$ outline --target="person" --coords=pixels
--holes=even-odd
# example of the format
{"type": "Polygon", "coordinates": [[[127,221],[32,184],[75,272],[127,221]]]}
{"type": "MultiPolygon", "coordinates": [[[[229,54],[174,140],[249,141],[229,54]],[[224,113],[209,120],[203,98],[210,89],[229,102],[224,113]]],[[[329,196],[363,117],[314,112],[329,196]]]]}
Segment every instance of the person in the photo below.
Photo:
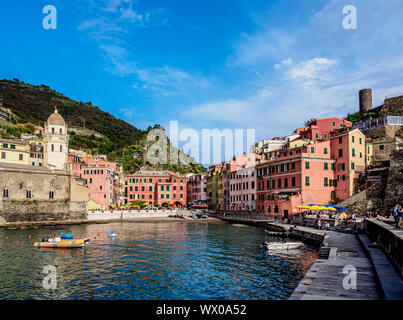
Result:
{"type": "Polygon", "coordinates": [[[353,221],[356,221],[356,216],[354,212],[351,217],[352,222],[353,221]]]}
{"type": "Polygon", "coordinates": [[[399,206],[400,205],[396,204],[393,211],[393,215],[395,220],[395,226],[396,228],[400,228],[400,213],[399,206]]]}
{"type": "Polygon", "coordinates": [[[321,221],[319,218],[317,221],[317,226],[320,231],[321,228],[321,221]]]}

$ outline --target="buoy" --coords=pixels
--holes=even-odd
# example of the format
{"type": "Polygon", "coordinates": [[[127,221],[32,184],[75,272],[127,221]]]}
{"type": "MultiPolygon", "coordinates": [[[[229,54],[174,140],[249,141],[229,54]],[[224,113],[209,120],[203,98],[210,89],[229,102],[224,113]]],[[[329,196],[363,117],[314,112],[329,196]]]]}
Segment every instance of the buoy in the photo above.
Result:
{"type": "Polygon", "coordinates": [[[31,235],[29,235],[29,239],[31,239],[31,235]]]}
{"type": "Polygon", "coordinates": [[[6,239],[8,239],[8,236],[6,236],[6,239]]]}
{"type": "Polygon", "coordinates": [[[19,241],[19,240],[17,240],[16,242],[18,245],[19,241]]]}

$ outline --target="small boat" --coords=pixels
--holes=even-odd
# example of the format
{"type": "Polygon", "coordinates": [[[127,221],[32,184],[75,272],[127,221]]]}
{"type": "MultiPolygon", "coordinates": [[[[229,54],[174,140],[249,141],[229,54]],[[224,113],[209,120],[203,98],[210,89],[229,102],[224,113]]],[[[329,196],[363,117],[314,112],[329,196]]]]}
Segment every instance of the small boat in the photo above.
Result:
{"type": "Polygon", "coordinates": [[[265,245],[268,250],[288,250],[297,249],[304,245],[303,244],[302,242],[265,242],[265,245]]]}
{"type": "Polygon", "coordinates": [[[50,239],[46,238],[42,239],[42,241],[34,243],[34,247],[43,248],[80,248],[86,246],[89,241],[91,241],[87,238],[77,239],[64,239],[57,237],[58,238],[50,239]]]}
{"type": "Polygon", "coordinates": [[[267,235],[272,236],[278,236],[283,237],[287,236],[287,233],[285,232],[278,232],[274,231],[264,230],[267,235]]]}
{"type": "Polygon", "coordinates": [[[117,235],[117,233],[112,232],[108,232],[107,235],[109,237],[116,237],[117,235]]]}

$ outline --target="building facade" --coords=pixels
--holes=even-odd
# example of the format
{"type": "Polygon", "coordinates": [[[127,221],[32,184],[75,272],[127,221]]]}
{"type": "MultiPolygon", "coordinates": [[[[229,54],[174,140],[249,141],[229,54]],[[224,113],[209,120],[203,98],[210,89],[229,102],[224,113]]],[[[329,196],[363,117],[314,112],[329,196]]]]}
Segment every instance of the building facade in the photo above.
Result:
{"type": "Polygon", "coordinates": [[[187,201],[187,184],[186,177],[167,171],[144,171],[137,171],[136,173],[127,175],[127,203],[133,202],[135,200],[142,200],[149,206],[159,207],[164,206],[186,207],[187,201]]]}

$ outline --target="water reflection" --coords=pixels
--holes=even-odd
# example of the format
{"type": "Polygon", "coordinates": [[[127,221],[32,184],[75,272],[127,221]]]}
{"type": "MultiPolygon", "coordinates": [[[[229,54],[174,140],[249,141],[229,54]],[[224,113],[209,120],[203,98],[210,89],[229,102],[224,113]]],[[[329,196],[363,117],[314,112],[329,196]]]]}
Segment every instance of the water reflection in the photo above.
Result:
{"type": "Polygon", "coordinates": [[[304,248],[289,254],[271,254],[258,246],[265,238],[264,230],[253,227],[245,227],[241,228],[227,224],[202,222],[169,222],[145,223],[120,223],[68,226],[64,230],[36,229],[14,230],[0,230],[0,299],[283,299],[289,296],[303,275],[317,257],[314,251],[304,248]],[[87,248],[59,250],[55,249],[33,248],[33,241],[57,232],[65,232],[72,233],[76,236],[87,237],[91,240],[87,248]],[[54,265],[57,269],[58,289],[49,291],[42,288],[43,270],[44,265],[54,265]],[[106,237],[109,231],[118,232],[118,238],[106,237]]]}

